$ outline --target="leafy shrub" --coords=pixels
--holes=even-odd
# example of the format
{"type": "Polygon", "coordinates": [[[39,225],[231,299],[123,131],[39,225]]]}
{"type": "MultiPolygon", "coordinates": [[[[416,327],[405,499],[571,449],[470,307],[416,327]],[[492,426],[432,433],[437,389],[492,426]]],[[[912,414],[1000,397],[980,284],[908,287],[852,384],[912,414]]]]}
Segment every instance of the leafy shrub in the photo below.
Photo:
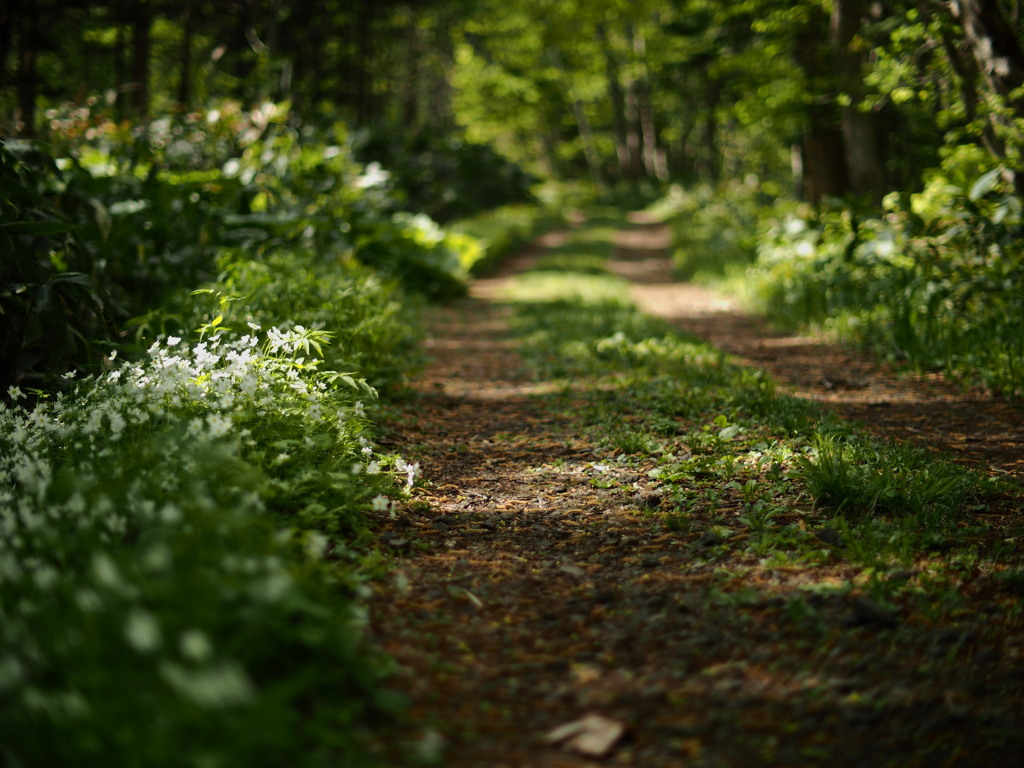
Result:
{"type": "Polygon", "coordinates": [[[384,275],[392,277],[412,290],[434,299],[452,298],[465,293],[468,276],[467,265],[473,262],[478,246],[473,239],[457,233],[445,233],[431,219],[422,214],[412,215],[397,213],[389,220],[370,223],[357,236],[355,243],[355,254],[360,261],[374,268],[384,275]]]}
{"type": "Polygon", "coordinates": [[[145,363],[129,363],[81,384],[74,395],[39,404],[33,411],[0,405],[0,581],[5,597],[0,613],[0,736],[6,760],[25,765],[98,764],[369,765],[369,738],[374,722],[392,707],[379,685],[386,668],[362,641],[350,542],[362,527],[363,512],[414,480],[416,469],[395,458],[372,457],[363,403],[371,403],[374,391],[361,381],[319,368],[325,334],[296,327],[288,332],[270,328],[261,336],[214,333],[189,348],[177,337],[153,346],[145,363]]]}
{"type": "Polygon", "coordinates": [[[193,328],[217,316],[225,327],[243,329],[249,325],[270,326],[287,317],[287,323],[323,330],[332,342],[322,350],[326,366],[335,371],[356,372],[379,389],[400,382],[419,359],[418,344],[421,334],[416,301],[378,273],[351,260],[329,260],[312,253],[280,249],[260,259],[249,259],[244,252],[226,251],[220,255],[221,279],[197,291],[180,310],[185,328],[193,328]]]}
{"type": "Polygon", "coordinates": [[[527,205],[520,204],[503,206],[451,224],[448,230],[469,238],[478,245],[476,251],[468,251],[469,261],[465,266],[473,275],[482,275],[495,268],[505,258],[543,231],[565,222],[555,207],[527,205]]]}
{"type": "Polygon", "coordinates": [[[52,200],[61,174],[52,159],[33,145],[19,142],[0,142],[0,327],[0,384],[12,381],[16,375],[30,383],[40,382],[47,371],[62,371],[90,359],[93,339],[108,332],[120,313],[101,283],[96,282],[83,243],[74,235],[74,223],[52,200]]]}
{"type": "Polygon", "coordinates": [[[398,209],[421,212],[442,223],[469,217],[484,211],[510,204],[528,202],[531,198],[530,187],[534,180],[517,165],[504,158],[489,146],[471,143],[452,133],[431,133],[424,131],[396,137],[393,126],[383,126],[363,131],[356,139],[356,157],[366,163],[377,162],[388,169],[395,192],[393,205],[398,209]]]}
{"type": "Polygon", "coordinates": [[[805,218],[793,216],[775,223],[764,236],[753,276],[762,309],[773,319],[784,324],[823,323],[894,358],[908,361],[920,368],[939,368],[969,380],[977,380],[1012,397],[1024,393],[1024,257],[1016,244],[1021,221],[1021,203],[1015,195],[1002,190],[998,167],[978,178],[968,189],[952,184],[949,177],[937,173],[921,193],[904,200],[889,196],[886,216],[863,215],[850,208],[833,208],[805,218]]]}
{"type": "Polygon", "coordinates": [[[752,180],[731,183],[719,188],[704,186],[686,190],[674,186],[668,195],[651,208],[651,212],[670,223],[673,235],[673,257],[675,272],[682,279],[690,279],[697,276],[722,277],[734,266],[744,268],[753,263],[757,256],[759,222],[780,204],[770,201],[758,184],[752,180]]]}
{"type": "Polygon", "coordinates": [[[139,316],[136,329],[148,329],[150,312],[214,278],[224,250],[261,257],[283,247],[292,254],[313,254],[325,264],[356,260],[413,292],[440,299],[464,292],[468,265],[475,261],[478,245],[470,236],[443,232],[426,216],[397,213],[387,173],[376,164],[364,167],[354,161],[343,126],[318,131],[299,128],[284,105],[264,104],[248,112],[227,101],[208,112],[155,120],[146,126],[116,125],[101,118],[65,121],[53,115],[56,160],[40,146],[11,142],[0,146],[0,172],[4,188],[0,247],[4,258],[0,298],[9,321],[2,343],[6,370],[0,370],[0,383],[47,385],[70,366],[86,367],[99,361],[92,345],[94,339],[115,340],[126,317],[139,316]]]}

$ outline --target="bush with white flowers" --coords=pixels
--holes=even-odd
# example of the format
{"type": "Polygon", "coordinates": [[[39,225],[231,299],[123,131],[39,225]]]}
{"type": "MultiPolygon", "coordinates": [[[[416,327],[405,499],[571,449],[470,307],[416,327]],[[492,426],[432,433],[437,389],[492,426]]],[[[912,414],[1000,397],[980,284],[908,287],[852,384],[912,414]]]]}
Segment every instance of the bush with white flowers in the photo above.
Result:
{"type": "Polygon", "coordinates": [[[366,410],[376,397],[373,388],[352,374],[322,370],[320,358],[329,333],[292,325],[237,333],[213,330],[191,344],[173,336],[153,345],[144,361],[126,363],[79,383],[75,391],[24,409],[14,389],[0,409],[0,763],[15,765],[302,766],[371,764],[367,733],[380,714],[392,706],[380,683],[387,665],[361,637],[359,556],[348,549],[364,526],[363,515],[412,485],[419,467],[373,453],[366,410]]]}

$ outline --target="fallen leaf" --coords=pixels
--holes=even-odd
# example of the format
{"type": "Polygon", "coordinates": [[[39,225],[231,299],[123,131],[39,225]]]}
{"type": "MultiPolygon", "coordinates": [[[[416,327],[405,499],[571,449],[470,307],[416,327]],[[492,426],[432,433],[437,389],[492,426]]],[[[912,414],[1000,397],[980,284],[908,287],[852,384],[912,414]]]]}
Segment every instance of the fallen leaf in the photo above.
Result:
{"type": "Polygon", "coordinates": [[[622,723],[597,714],[590,714],[571,722],[566,723],[550,731],[545,737],[545,741],[552,744],[562,744],[566,748],[586,756],[598,758],[607,756],[625,733],[625,727],[622,723]]]}

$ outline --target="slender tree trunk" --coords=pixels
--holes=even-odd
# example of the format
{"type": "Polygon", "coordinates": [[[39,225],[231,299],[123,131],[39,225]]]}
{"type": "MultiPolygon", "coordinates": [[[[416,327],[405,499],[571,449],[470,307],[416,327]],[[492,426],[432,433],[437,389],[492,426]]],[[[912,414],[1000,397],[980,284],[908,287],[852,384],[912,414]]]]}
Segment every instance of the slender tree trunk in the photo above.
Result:
{"type": "Polygon", "coordinates": [[[705,113],[702,128],[702,139],[703,149],[697,170],[699,175],[707,182],[713,184],[717,183],[720,178],[721,153],[719,148],[718,107],[721,101],[722,85],[717,81],[709,79],[704,72],[705,82],[705,113]]]}
{"type": "MultiPolygon", "coordinates": [[[[1019,93],[1024,81],[1024,54],[1015,33],[996,0],[950,0],[949,5],[951,11],[962,27],[978,71],[988,90],[1013,112],[1017,118],[1024,117],[1024,100],[1019,93]]],[[[986,142],[997,151],[995,156],[1003,161],[1007,155],[1007,144],[1020,143],[1017,129],[1007,117],[996,110],[988,110],[988,117],[994,141],[986,142]]],[[[1019,194],[1024,194],[1024,168],[1010,168],[1007,174],[1019,194]]]]}
{"type": "Polygon", "coordinates": [[[849,191],[850,185],[843,151],[844,137],[842,131],[835,125],[834,112],[829,106],[811,106],[808,111],[809,122],[801,143],[803,177],[801,185],[805,199],[817,203],[828,197],[842,197],[849,191]]]}
{"type": "Polygon", "coordinates": [[[12,47],[14,26],[16,22],[18,0],[10,0],[0,5],[0,91],[6,86],[4,76],[7,71],[7,63],[12,47]]]}
{"type": "MultiPolygon", "coordinates": [[[[980,99],[976,83],[978,73],[973,61],[965,59],[961,49],[952,38],[945,25],[940,25],[942,44],[948,60],[956,76],[958,84],[959,103],[964,107],[968,120],[972,122],[977,119],[980,99]]],[[[995,131],[991,121],[985,120],[982,134],[982,142],[986,149],[997,159],[1005,159],[1006,153],[1005,144],[995,131]]]]}
{"type": "Polygon", "coordinates": [[[19,38],[17,89],[18,114],[16,123],[20,123],[20,133],[27,138],[35,138],[35,112],[38,81],[37,72],[37,56],[40,39],[38,9],[34,3],[28,3],[22,22],[19,38]]]}
{"type": "Polygon", "coordinates": [[[637,83],[633,78],[626,83],[625,97],[626,139],[627,161],[627,177],[632,180],[639,179],[643,174],[642,149],[642,131],[640,121],[640,113],[637,94],[637,83]]]}
{"type": "MultiPolygon", "coordinates": [[[[643,175],[643,144],[637,79],[631,74],[627,80],[625,90],[624,109],[626,128],[627,167],[628,178],[633,180],[640,179],[643,175]]],[[[631,44],[635,37],[633,25],[628,21],[625,26],[625,37],[631,44]]]]}
{"type": "Polygon", "coordinates": [[[183,12],[181,20],[182,28],[182,39],[179,62],[180,67],[178,97],[179,106],[183,111],[187,111],[191,105],[192,93],[192,41],[194,29],[194,15],[190,6],[186,6],[183,12]]]}
{"type": "Polygon", "coordinates": [[[625,112],[625,100],[619,76],[619,66],[613,54],[606,27],[600,23],[597,28],[597,35],[603,51],[605,61],[606,87],[612,111],[618,174],[621,179],[629,176],[629,151],[627,145],[627,122],[625,112]]]}
{"type": "Polygon", "coordinates": [[[1013,29],[1003,14],[997,0],[951,0],[950,5],[953,14],[961,24],[979,70],[992,91],[1004,97],[1009,105],[1019,114],[1024,114],[1024,99],[1012,93],[1024,83],[1024,54],[1013,29]]]}
{"type": "Polygon", "coordinates": [[[132,24],[132,107],[137,115],[144,118],[148,114],[149,100],[149,72],[151,15],[147,6],[141,4],[136,10],[136,14],[132,24]]]}
{"type": "Polygon", "coordinates": [[[834,0],[831,24],[832,40],[835,56],[838,85],[845,97],[845,103],[840,107],[841,123],[848,180],[853,193],[869,198],[874,203],[880,202],[886,191],[885,164],[881,152],[878,122],[875,115],[860,108],[864,97],[862,53],[854,44],[861,29],[867,6],[866,0],[834,0]]]}
{"type": "Polygon", "coordinates": [[[125,25],[118,23],[116,29],[115,42],[113,52],[114,81],[116,85],[116,93],[115,112],[117,121],[122,122],[126,116],[126,103],[129,86],[128,82],[126,58],[126,38],[125,25]]]}
{"type": "Polygon", "coordinates": [[[656,178],[662,181],[667,180],[668,176],[667,166],[664,155],[659,146],[648,82],[649,74],[646,58],[646,45],[642,34],[638,30],[633,37],[634,54],[642,65],[643,76],[637,80],[636,91],[637,109],[641,131],[644,169],[648,177],[656,178]]]}
{"type": "Polygon", "coordinates": [[[548,58],[561,74],[565,97],[569,102],[571,106],[584,153],[584,157],[590,174],[595,184],[600,188],[605,187],[600,158],[595,140],[593,131],[586,113],[584,103],[576,96],[570,75],[559,50],[553,46],[548,46],[547,51],[548,58]]]}
{"type": "Polygon", "coordinates": [[[405,67],[406,73],[403,96],[403,109],[404,125],[411,129],[417,127],[419,119],[418,97],[419,87],[419,57],[417,49],[417,40],[415,16],[410,12],[406,34],[406,56],[405,67]]]}
{"type": "MultiPolygon", "coordinates": [[[[805,105],[805,125],[800,143],[802,177],[801,182],[804,198],[816,204],[826,197],[843,197],[850,189],[846,165],[846,152],[840,112],[834,100],[817,97],[805,105]]],[[[834,90],[834,71],[832,65],[832,49],[829,43],[829,17],[822,11],[817,11],[797,33],[795,48],[797,61],[811,87],[811,93],[826,94],[834,90]]]]}

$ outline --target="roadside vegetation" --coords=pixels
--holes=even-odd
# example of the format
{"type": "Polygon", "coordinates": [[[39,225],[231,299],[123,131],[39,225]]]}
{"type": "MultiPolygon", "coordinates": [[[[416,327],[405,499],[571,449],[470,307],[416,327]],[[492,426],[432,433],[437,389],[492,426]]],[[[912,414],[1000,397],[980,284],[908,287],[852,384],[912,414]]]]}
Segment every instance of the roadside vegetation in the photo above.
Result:
{"type": "Polygon", "coordinates": [[[147,764],[372,765],[382,723],[393,723],[402,707],[385,687],[388,661],[363,639],[365,583],[383,568],[366,521],[371,511],[386,511],[413,486],[421,469],[374,446],[376,401],[413,375],[420,363],[421,314],[428,303],[462,294],[471,266],[526,237],[541,216],[524,207],[475,225],[486,238],[446,231],[425,216],[401,212],[384,170],[355,161],[343,135],[302,139],[283,108],[268,104],[249,114],[230,106],[183,122],[165,121],[136,136],[118,136],[112,123],[99,123],[99,141],[50,146],[8,140],[1,147],[4,401],[0,406],[0,579],[5,597],[0,613],[0,741],[5,759],[28,764],[118,764],[126,755],[147,764]]]}
{"type": "Polygon", "coordinates": [[[756,189],[742,185],[675,190],[650,209],[673,224],[676,273],[682,278],[699,280],[742,298],[750,308],[781,329],[813,328],[871,350],[880,357],[917,371],[941,371],[966,386],[980,385],[1010,400],[1024,395],[1024,260],[1015,240],[1022,221],[1019,200],[1001,179],[1002,168],[987,169],[978,153],[961,153],[932,173],[925,190],[903,196],[894,193],[885,199],[884,211],[834,203],[820,206],[764,200],[756,189]]]}

